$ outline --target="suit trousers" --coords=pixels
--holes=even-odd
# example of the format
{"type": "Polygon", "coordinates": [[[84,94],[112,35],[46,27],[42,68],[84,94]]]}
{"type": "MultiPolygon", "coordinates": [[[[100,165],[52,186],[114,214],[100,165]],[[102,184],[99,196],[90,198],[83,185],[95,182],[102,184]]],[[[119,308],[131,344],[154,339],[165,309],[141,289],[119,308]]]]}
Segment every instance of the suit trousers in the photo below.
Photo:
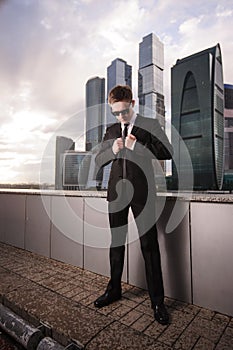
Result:
{"type": "Polygon", "coordinates": [[[157,230],[155,222],[155,195],[146,203],[135,203],[132,201],[127,202],[127,196],[124,194],[128,192],[123,190],[120,200],[109,202],[109,220],[111,232],[110,261],[110,270],[111,278],[107,289],[112,289],[117,292],[121,292],[121,281],[124,263],[125,247],[126,240],[128,229],[128,218],[129,210],[130,206],[135,220],[139,235],[141,248],[145,264],[146,276],[148,290],[153,309],[157,305],[163,303],[164,299],[164,292],[159,245],[157,237],[157,230]]]}

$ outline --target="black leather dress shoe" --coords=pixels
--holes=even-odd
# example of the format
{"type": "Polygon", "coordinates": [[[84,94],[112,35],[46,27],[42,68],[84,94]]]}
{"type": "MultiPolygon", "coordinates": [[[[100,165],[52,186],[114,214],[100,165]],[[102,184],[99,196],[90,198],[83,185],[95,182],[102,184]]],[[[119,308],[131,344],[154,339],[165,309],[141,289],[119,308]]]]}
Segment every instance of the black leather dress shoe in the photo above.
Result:
{"type": "Polygon", "coordinates": [[[167,325],[169,322],[169,317],[168,313],[164,304],[159,304],[161,305],[156,305],[154,309],[154,316],[157,321],[161,324],[163,325],[167,325]]]}
{"type": "Polygon", "coordinates": [[[116,293],[112,291],[106,291],[105,293],[94,301],[94,306],[98,308],[101,308],[106,306],[116,301],[121,299],[121,293],[116,293]]]}

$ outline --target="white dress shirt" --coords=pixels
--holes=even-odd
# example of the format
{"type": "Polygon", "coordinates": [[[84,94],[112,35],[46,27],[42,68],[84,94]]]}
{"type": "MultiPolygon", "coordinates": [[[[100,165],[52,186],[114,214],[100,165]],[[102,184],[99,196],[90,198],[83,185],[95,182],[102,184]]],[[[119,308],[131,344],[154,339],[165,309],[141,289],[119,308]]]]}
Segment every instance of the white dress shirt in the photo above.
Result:
{"type": "MultiPolygon", "coordinates": [[[[136,117],[136,113],[134,111],[132,117],[127,123],[129,123],[128,130],[128,134],[127,132],[128,136],[132,131],[135,121],[136,117]]],[[[115,155],[117,154],[119,150],[118,151],[118,147],[114,141],[113,147],[112,145],[112,150],[115,155]]],[[[126,122],[122,122],[121,125],[122,135],[123,137],[124,128],[124,124],[126,124],[126,122]]],[[[133,151],[135,146],[136,140],[134,140],[131,147],[129,147],[131,148],[129,149],[133,151]]]]}
{"type": "MultiPolygon", "coordinates": [[[[129,124],[128,129],[128,133],[127,133],[128,135],[131,134],[135,121],[136,117],[136,113],[134,111],[132,117],[130,120],[131,121],[128,121],[129,124]]],[[[121,126],[122,131],[122,135],[123,137],[124,127],[124,126],[126,122],[124,124],[122,121],[121,126]]],[[[133,150],[135,146],[136,141],[135,139],[131,147],[129,148],[132,150],[133,150]]]]}

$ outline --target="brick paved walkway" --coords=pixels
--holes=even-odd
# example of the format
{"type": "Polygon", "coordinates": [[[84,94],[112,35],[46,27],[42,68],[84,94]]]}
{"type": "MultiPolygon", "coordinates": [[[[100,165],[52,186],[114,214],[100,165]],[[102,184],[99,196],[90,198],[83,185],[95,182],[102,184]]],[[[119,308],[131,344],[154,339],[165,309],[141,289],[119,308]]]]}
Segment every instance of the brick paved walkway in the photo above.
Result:
{"type": "Polygon", "coordinates": [[[127,284],[123,283],[123,299],[103,309],[97,309],[93,306],[93,302],[105,289],[108,279],[94,273],[7,245],[0,243],[0,301],[6,306],[29,322],[37,327],[41,321],[51,326],[53,339],[66,346],[71,339],[78,341],[86,350],[122,350],[135,349],[158,350],[169,350],[173,349],[180,350],[233,350],[233,319],[228,316],[192,305],[166,298],[165,302],[171,317],[171,324],[167,326],[159,325],[154,319],[147,292],[127,284]]]}

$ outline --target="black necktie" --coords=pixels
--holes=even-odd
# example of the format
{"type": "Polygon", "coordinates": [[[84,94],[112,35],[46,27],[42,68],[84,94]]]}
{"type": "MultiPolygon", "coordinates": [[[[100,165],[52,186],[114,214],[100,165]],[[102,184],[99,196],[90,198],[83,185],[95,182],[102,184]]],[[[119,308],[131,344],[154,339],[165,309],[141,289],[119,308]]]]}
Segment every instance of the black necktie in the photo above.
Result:
{"type": "Polygon", "coordinates": [[[128,133],[128,129],[129,123],[125,123],[124,125],[123,136],[123,140],[125,140],[125,137],[126,139],[128,133]]]}
{"type": "MultiPolygon", "coordinates": [[[[126,179],[126,152],[125,154],[126,149],[122,150],[124,151],[123,154],[123,180],[126,179]]],[[[123,141],[125,145],[125,138],[126,138],[128,133],[128,129],[129,123],[125,123],[124,125],[123,136],[123,141]]]]}

